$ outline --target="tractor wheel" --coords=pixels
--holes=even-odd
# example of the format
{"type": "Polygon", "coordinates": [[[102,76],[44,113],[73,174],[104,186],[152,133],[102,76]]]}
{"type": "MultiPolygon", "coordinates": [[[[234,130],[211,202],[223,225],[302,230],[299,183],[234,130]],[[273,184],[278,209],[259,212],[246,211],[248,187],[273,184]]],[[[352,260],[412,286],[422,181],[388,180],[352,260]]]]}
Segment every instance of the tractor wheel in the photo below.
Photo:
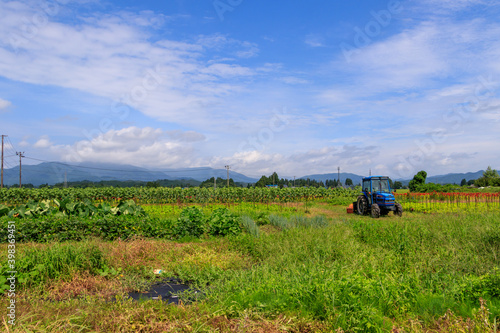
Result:
{"type": "Polygon", "coordinates": [[[374,218],[379,218],[380,216],[380,209],[378,205],[379,204],[372,204],[371,209],[371,217],[374,218]]]}
{"type": "Polygon", "coordinates": [[[400,217],[402,216],[403,210],[402,205],[399,203],[395,203],[395,206],[394,215],[396,215],[400,217]]]}
{"type": "Polygon", "coordinates": [[[368,207],[368,203],[366,197],[363,195],[359,195],[357,201],[357,213],[360,215],[364,215],[367,213],[368,207]]]}

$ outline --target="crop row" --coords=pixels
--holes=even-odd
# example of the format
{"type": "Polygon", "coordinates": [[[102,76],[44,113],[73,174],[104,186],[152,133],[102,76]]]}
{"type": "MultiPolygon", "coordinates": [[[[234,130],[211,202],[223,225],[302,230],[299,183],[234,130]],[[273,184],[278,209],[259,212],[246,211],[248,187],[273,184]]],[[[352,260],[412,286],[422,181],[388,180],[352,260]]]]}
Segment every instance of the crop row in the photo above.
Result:
{"type": "Polygon", "coordinates": [[[193,237],[198,238],[205,234],[212,236],[223,236],[241,233],[240,218],[224,207],[215,209],[208,215],[199,208],[194,206],[183,209],[178,218],[161,218],[128,214],[118,215],[92,216],[82,216],[78,215],[64,216],[56,215],[32,217],[14,219],[7,217],[0,218],[0,243],[5,243],[9,241],[9,231],[14,228],[17,242],[38,242],[80,240],[95,237],[106,240],[127,239],[137,237],[175,239],[186,237],[193,237]]]}
{"type": "Polygon", "coordinates": [[[108,202],[101,202],[96,206],[87,199],[80,201],[73,201],[67,198],[62,200],[54,199],[55,200],[31,201],[25,204],[20,204],[16,206],[7,206],[0,203],[0,217],[5,216],[12,218],[25,218],[29,217],[36,218],[42,216],[59,216],[57,217],[72,216],[86,217],[95,216],[120,215],[131,215],[142,216],[146,215],[143,209],[132,200],[121,200],[116,207],[112,207],[108,202]]]}
{"type": "Polygon", "coordinates": [[[432,192],[428,193],[414,193],[396,194],[396,200],[402,204],[405,210],[421,212],[451,212],[462,211],[466,212],[481,211],[495,211],[500,210],[500,198],[499,193],[463,193],[455,192],[447,193],[432,192]]]}
{"type": "Polygon", "coordinates": [[[352,189],[334,188],[270,188],[197,188],[168,188],[164,187],[156,188],[141,187],[135,188],[118,188],[108,187],[106,188],[48,188],[36,189],[20,188],[0,189],[0,203],[18,204],[30,201],[59,200],[66,198],[82,201],[87,199],[93,201],[109,201],[133,199],[138,203],[146,204],[163,203],[217,203],[240,202],[258,202],[262,203],[277,202],[281,203],[302,201],[316,198],[337,200],[338,199],[346,199],[338,202],[343,204],[355,199],[360,192],[352,189]]]}

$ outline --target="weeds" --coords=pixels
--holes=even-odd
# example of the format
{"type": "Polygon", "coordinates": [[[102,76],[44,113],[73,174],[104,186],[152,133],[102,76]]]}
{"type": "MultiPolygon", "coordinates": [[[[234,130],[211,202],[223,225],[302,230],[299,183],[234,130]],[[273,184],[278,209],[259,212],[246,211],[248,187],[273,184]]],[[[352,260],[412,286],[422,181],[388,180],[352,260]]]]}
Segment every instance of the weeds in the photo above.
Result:
{"type": "Polygon", "coordinates": [[[287,230],[293,228],[306,228],[308,227],[319,228],[325,227],[329,224],[324,216],[316,216],[309,218],[304,216],[296,215],[292,215],[289,219],[283,216],[275,215],[274,214],[269,216],[269,223],[274,226],[282,230],[287,230]]]}
{"type": "MultiPolygon", "coordinates": [[[[335,218],[295,216],[287,213],[261,216],[266,222],[259,228],[255,222],[261,212],[254,212],[240,218],[246,232],[227,237],[195,238],[188,242],[134,238],[130,240],[77,242],[67,244],[75,248],[74,253],[86,253],[86,257],[101,257],[101,266],[92,270],[88,261],[75,258],[64,277],[45,280],[57,286],[48,291],[54,295],[107,295],[115,288],[119,294],[131,289],[146,288],[154,279],[153,269],[163,269],[163,277],[174,277],[191,283],[206,296],[191,305],[166,306],[154,301],[134,303],[122,299],[110,305],[93,298],[82,298],[61,303],[43,303],[26,293],[36,290],[30,286],[19,303],[19,331],[134,331],[153,332],[168,331],[229,332],[233,331],[298,332],[391,332],[496,332],[500,316],[500,266],[496,231],[500,222],[498,214],[410,214],[401,218],[389,216],[378,219],[354,215],[335,218]]],[[[32,247],[42,253],[66,244],[50,243],[50,245],[19,244],[21,253],[30,253],[32,247]]],[[[210,216],[215,209],[202,208],[203,216],[210,216]]],[[[0,299],[0,306],[5,306],[5,299],[0,299]]],[[[1,245],[0,250],[5,251],[7,245],[1,245]]]]}
{"type": "Polygon", "coordinates": [[[242,225],[244,230],[248,233],[254,237],[258,238],[260,234],[259,228],[258,227],[254,220],[251,217],[247,216],[242,216],[241,219],[242,225]]]}
{"type": "MultiPolygon", "coordinates": [[[[41,248],[35,247],[26,249],[16,261],[17,279],[18,283],[23,287],[37,286],[49,280],[69,280],[74,273],[79,272],[97,275],[106,267],[106,263],[101,251],[94,245],[90,243],[85,243],[77,247],[55,243],[51,247],[41,248]]],[[[3,289],[8,289],[6,285],[10,269],[8,268],[7,261],[2,262],[2,274],[0,277],[0,283],[3,289]]]]}

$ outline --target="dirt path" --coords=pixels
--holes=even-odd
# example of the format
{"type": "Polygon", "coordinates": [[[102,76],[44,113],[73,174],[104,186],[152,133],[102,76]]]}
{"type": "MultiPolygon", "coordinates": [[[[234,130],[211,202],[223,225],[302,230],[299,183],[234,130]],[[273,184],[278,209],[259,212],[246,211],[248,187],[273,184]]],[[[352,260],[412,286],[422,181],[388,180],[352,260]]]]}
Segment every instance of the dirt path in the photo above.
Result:
{"type": "Polygon", "coordinates": [[[346,211],[344,207],[335,206],[327,203],[315,203],[314,207],[308,208],[309,213],[307,215],[311,216],[322,215],[323,215],[330,218],[337,218],[345,215],[346,211]]]}

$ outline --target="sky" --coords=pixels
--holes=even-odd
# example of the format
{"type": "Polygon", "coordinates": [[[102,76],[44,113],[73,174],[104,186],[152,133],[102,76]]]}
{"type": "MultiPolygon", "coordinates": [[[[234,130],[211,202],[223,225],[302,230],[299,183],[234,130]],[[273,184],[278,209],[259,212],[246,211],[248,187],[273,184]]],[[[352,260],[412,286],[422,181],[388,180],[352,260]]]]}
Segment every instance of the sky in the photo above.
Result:
{"type": "Polygon", "coordinates": [[[274,172],[287,177],[342,171],[362,175],[375,174],[388,175],[394,179],[411,177],[422,169],[430,175],[473,171],[500,166],[500,2],[483,0],[297,1],[229,0],[101,1],[86,0],[8,1],[0,0],[0,134],[5,135],[5,168],[18,166],[17,152],[24,152],[23,164],[36,164],[46,160],[72,163],[95,162],[125,164],[157,169],[196,167],[225,168],[256,178],[274,172]]]}

